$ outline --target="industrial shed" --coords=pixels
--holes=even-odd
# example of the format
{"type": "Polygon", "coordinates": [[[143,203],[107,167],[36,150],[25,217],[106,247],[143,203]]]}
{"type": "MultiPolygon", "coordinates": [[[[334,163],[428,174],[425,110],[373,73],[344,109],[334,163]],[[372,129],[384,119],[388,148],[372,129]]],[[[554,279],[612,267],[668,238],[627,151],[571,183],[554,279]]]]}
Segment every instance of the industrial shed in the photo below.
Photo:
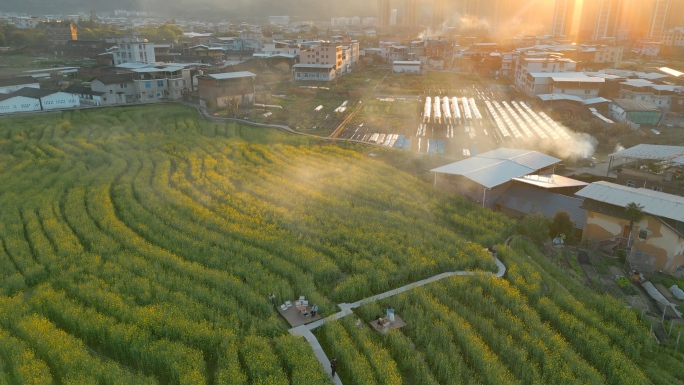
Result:
{"type": "Polygon", "coordinates": [[[610,106],[610,112],[612,117],[619,121],[627,121],[636,124],[659,125],[663,112],[654,104],[647,101],[632,99],[614,99],[610,106]]]}
{"type": "Polygon", "coordinates": [[[449,164],[430,170],[434,175],[434,183],[436,187],[440,187],[463,195],[487,207],[492,207],[494,203],[506,190],[510,186],[512,179],[535,173],[552,173],[553,167],[562,160],[536,151],[505,148],[500,148],[461,161],[449,164]]]}

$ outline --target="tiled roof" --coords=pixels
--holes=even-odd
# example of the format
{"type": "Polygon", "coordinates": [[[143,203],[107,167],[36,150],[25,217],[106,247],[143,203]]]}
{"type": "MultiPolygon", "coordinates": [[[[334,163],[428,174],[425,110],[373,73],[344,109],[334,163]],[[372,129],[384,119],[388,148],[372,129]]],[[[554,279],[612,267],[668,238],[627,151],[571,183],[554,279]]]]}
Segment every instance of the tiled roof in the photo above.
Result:
{"type": "Polygon", "coordinates": [[[13,86],[19,85],[34,84],[38,83],[38,80],[37,80],[31,76],[19,76],[21,77],[0,78],[0,87],[13,86]]]}
{"type": "Polygon", "coordinates": [[[133,74],[113,74],[115,75],[110,75],[98,76],[90,81],[98,80],[104,84],[108,85],[109,84],[127,83],[133,81],[133,74]]]}

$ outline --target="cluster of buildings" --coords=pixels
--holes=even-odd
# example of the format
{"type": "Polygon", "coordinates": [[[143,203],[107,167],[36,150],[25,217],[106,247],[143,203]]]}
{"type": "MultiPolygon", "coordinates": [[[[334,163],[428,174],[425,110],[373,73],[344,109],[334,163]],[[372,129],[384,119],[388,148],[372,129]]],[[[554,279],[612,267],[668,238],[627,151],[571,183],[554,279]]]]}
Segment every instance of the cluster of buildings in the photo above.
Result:
{"type": "MultiPolygon", "coordinates": [[[[360,57],[359,42],[344,36],[334,36],[332,40],[322,40],[312,37],[284,38],[282,33],[272,33],[266,37],[257,26],[245,26],[238,36],[230,37],[215,36],[211,33],[186,33],[180,43],[159,44],[148,41],[140,36],[119,36],[98,41],[79,41],[74,24],[68,21],[47,22],[46,35],[49,42],[46,50],[59,56],[94,57],[98,64],[76,68],[68,68],[69,72],[77,71],[82,78],[90,78],[82,85],[69,87],[59,96],[71,95],[66,102],[57,102],[55,106],[70,108],[81,106],[107,106],[131,103],[145,103],[184,99],[193,94],[196,102],[209,107],[222,107],[236,103],[241,106],[268,100],[267,92],[259,87],[251,68],[269,68],[284,74],[289,74],[297,80],[329,81],[353,70],[360,57]]],[[[17,94],[11,99],[4,97],[0,113],[12,113],[47,109],[45,105],[31,104],[22,99],[30,96],[17,94]]],[[[58,73],[57,69],[51,68],[33,75],[49,77],[58,73]]],[[[10,85],[19,77],[1,80],[10,85]]],[[[39,84],[36,79],[31,78],[32,83],[39,84]]]]}
{"type": "Polygon", "coordinates": [[[28,112],[61,109],[78,107],[80,103],[77,96],[68,92],[41,89],[38,81],[29,75],[20,77],[0,79],[0,114],[20,112],[28,112]]]}
{"type": "Polygon", "coordinates": [[[576,238],[591,242],[594,246],[608,252],[622,252],[629,254],[630,264],[644,272],[657,270],[673,273],[684,268],[684,176],[684,146],[639,145],[613,154],[611,159],[624,159],[610,166],[610,173],[618,175],[607,181],[589,183],[556,174],[554,169],[562,160],[536,151],[501,148],[433,169],[435,185],[463,195],[487,207],[515,218],[521,218],[527,215],[540,214],[550,219],[559,210],[567,211],[574,225],[576,238]],[[631,202],[640,205],[645,216],[634,224],[633,237],[629,237],[630,221],[625,209],[631,202]],[[635,247],[636,253],[630,253],[631,246],[635,247]]]}

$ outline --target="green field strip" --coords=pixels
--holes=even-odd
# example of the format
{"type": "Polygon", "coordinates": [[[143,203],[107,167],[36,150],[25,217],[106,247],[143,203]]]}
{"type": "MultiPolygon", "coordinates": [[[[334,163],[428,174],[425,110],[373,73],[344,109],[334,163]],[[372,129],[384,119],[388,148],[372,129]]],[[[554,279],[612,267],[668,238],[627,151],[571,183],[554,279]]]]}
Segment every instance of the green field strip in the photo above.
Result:
{"type": "Polygon", "coordinates": [[[50,275],[55,274],[59,274],[60,269],[60,262],[52,244],[44,232],[38,220],[38,216],[35,210],[23,208],[20,212],[25,239],[35,260],[46,268],[46,272],[50,275]]]}
{"type": "Polygon", "coordinates": [[[4,211],[4,220],[0,225],[0,238],[4,249],[4,253],[10,257],[16,268],[23,274],[27,286],[33,286],[47,278],[47,273],[45,267],[36,262],[26,238],[24,236],[23,224],[18,207],[11,207],[4,211]]]}
{"type": "Polygon", "coordinates": [[[0,236],[0,289],[1,287],[0,295],[12,295],[21,290],[26,289],[26,284],[23,276],[17,265],[16,265],[11,257],[5,252],[4,243],[0,236]]]}
{"type": "Polygon", "coordinates": [[[338,320],[357,347],[358,346],[361,352],[366,358],[374,372],[378,384],[394,385],[398,385],[402,384],[402,379],[397,364],[387,349],[377,342],[377,332],[373,331],[369,328],[358,328],[351,316],[338,320]]]}
{"type": "Polygon", "coordinates": [[[53,377],[47,364],[42,360],[36,357],[34,352],[25,341],[15,337],[7,330],[0,328],[0,360],[5,363],[4,367],[7,373],[5,379],[7,384],[13,383],[20,384],[49,385],[53,384],[53,377]]]}
{"type": "MultiPolygon", "coordinates": [[[[210,320],[205,319],[204,315],[209,309],[198,309],[202,306],[187,299],[183,300],[176,295],[176,301],[168,301],[161,295],[160,302],[153,305],[139,306],[116,293],[103,280],[93,279],[84,282],[64,284],[60,286],[65,289],[63,295],[83,307],[94,311],[103,316],[108,317],[116,323],[132,325],[153,336],[155,340],[164,339],[175,342],[202,352],[204,357],[208,362],[216,360],[217,353],[225,335],[233,335],[232,328],[240,326],[236,323],[222,322],[216,315],[210,320]]],[[[235,306],[236,312],[240,306],[235,306]]]]}
{"type": "Polygon", "coordinates": [[[241,341],[242,343],[239,349],[239,354],[241,365],[245,370],[250,384],[286,385],[290,384],[288,377],[272,347],[269,339],[263,337],[253,336],[247,336],[241,341]]]}
{"type": "MultiPolygon", "coordinates": [[[[100,209],[94,214],[98,216],[95,220],[105,232],[115,238],[124,248],[136,250],[136,254],[149,258],[159,263],[164,267],[195,279],[200,282],[219,288],[243,286],[237,279],[220,270],[208,268],[195,262],[189,262],[177,255],[165,249],[150,243],[125,225],[115,214],[116,210],[109,198],[109,187],[100,185],[99,190],[88,196],[94,206],[100,209]]],[[[248,308],[263,309],[269,306],[264,298],[253,302],[254,295],[245,292],[244,302],[248,308]]],[[[233,290],[233,295],[241,293],[241,290],[233,290]]]]}
{"type": "Polygon", "coordinates": [[[464,303],[454,299],[438,283],[429,287],[429,291],[434,298],[464,319],[475,331],[483,341],[518,380],[524,384],[544,384],[537,363],[529,362],[529,352],[523,348],[512,334],[507,333],[505,328],[493,323],[491,319],[481,314],[475,303],[464,303]]]}
{"type": "MultiPolygon", "coordinates": [[[[271,235],[267,240],[260,232],[249,231],[246,235],[244,222],[230,211],[211,211],[216,205],[203,205],[195,202],[197,198],[191,186],[184,190],[190,192],[188,196],[181,190],[175,190],[171,188],[161,192],[158,189],[162,187],[157,183],[157,193],[177,197],[178,201],[184,202],[182,206],[185,210],[172,216],[190,216],[195,221],[185,222],[187,227],[195,223],[200,224],[205,236],[212,236],[212,244],[223,245],[223,247],[234,248],[241,245],[245,248],[244,254],[254,256],[265,253],[264,259],[267,255],[274,255],[294,265],[288,270],[314,273],[314,280],[323,281],[339,278],[340,274],[332,262],[324,260],[309,253],[300,254],[288,249],[287,233],[279,237],[271,235]]],[[[302,282],[302,277],[289,277],[292,283],[302,282]]],[[[268,233],[278,232],[278,229],[271,229],[268,233]]],[[[254,221],[255,217],[251,217],[249,222],[254,221]]]]}
{"type": "Polygon", "coordinates": [[[290,384],[311,383],[319,384],[323,385],[331,383],[327,373],[317,360],[307,341],[303,338],[288,334],[277,338],[274,340],[274,348],[288,375],[290,384]]]}
{"type": "Polygon", "coordinates": [[[338,358],[337,374],[344,383],[363,384],[372,385],[377,384],[374,372],[369,362],[350,337],[340,322],[328,322],[316,331],[318,338],[328,357],[334,357],[338,358]]]}
{"type": "MultiPolygon", "coordinates": [[[[146,195],[142,191],[136,195],[132,193],[129,185],[121,183],[115,189],[114,203],[118,208],[119,214],[126,223],[141,235],[159,245],[165,245],[179,255],[184,256],[204,255],[206,259],[197,259],[197,257],[190,257],[206,266],[231,272],[238,261],[242,260],[255,268],[246,267],[242,273],[244,277],[249,275],[250,281],[269,281],[270,289],[280,281],[279,272],[285,269],[294,273],[300,270],[293,266],[283,265],[277,268],[269,268],[270,263],[268,257],[264,256],[259,264],[245,258],[246,254],[252,257],[258,254],[258,250],[241,247],[238,239],[232,240],[220,234],[215,234],[207,229],[193,226],[191,222],[177,220],[172,210],[160,207],[160,213],[153,213],[148,210],[154,202],[154,197],[147,201],[151,205],[142,205],[135,199],[135,195],[141,197],[146,195]],[[163,231],[150,231],[151,227],[163,231]],[[166,219],[156,215],[167,215],[166,219]],[[201,245],[197,240],[204,240],[201,245]],[[227,259],[226,253],[232,256],[227,259]]],[[[307,279],[304,275],[290,276],[290,280],[296,286],[307,279]]],[[[264,287],[260,297],[266,298],[269,288],[264,287]]]]}
{"type": "Polygon", "coordinates": [[[439,302],[425,289],[421,288],[416,290],[414,297],[422,307],[434,315],[437,322],[442,322],[460,348],[465,361],[469,367],[473,368],[486,383],[493,384],[503,383],[510,384],[524,383],[515,377],[487,343],[482,338],[473,325],[468,322],[461,316],[439,302]]]}
{"type": "MultiPolygon", "coordinates": [[[[247,375],[241,365],[239,354],[239,342],[237,338],[231,337],[226,337],[219,350],[218,357],[214,379],[215,384],[220,385],[248,385],[248,380],[247,375]]],[[[287,359],[284,364],[287,366],[287,359]]]]}
{"type": "Polygon", "coordinates": [[[450,280],[443,284],[447,296],[452,296],[468,304],[482,316],[491,319],[493,324],[503,332],[507,331],[518,343],[528,351],[528,357],[539,369],[545,383],[552,381],[568,381],[572,383],[577,380],[586,383],[605,383],[605,378],[580,355],[575,351],[573,346],[559,336],[555,330],[541,320],[540,316],[527,304],[522,296],[506,283],[478,278],[474,278],[467,283],[450,280]],[[464,286],[473,286],[470,290],[464,286]]]}
{"type": "Polygon", "coordinates": [[[401,315],[406,320],[408,325],[399,331],[411,340],[417,350],[424,355],[434,377],[441,383],[470,384],[485,383],[485,379],[473,368],[469,366],[463,355],[463,349],[450,333],[446,324],[438,319],[432,308],[426,308],[415,300],[416,294],[412,292],[393,297],[391,302],[396,309],[400,309],[401,315]]]}
{"type": "MultiPolygon", "coordinates": [[[[64,294],[46,287],[41,287],[32,299],[32,303],[61,328],[71,333],[60,332],[60,339],[71,342],[71,349],[76,357],[86,355],[83,343],[71,336],[77,336],[86,343],[97,348],[99,353],[149,375],[177,383],[197,383],[204,382],[206,378],[206,369],[202,353],[179,343],[157,338],[150,333],[134,325],[118,322],[91,309],[81,306],[65,297],[64,294]]],[[[150,380],[130,373],[125,376],[133,379],[137,378],[145,383],[150,380]]],[[[86,366],[89,362],[94,363],[95,359],[89,359],[81,364],[86,366]]],[[[98,362],[95,368],[102,367],[102,363],[98,362]]],[[[30,316],[37,321],[37,316],[30,316]]]]}

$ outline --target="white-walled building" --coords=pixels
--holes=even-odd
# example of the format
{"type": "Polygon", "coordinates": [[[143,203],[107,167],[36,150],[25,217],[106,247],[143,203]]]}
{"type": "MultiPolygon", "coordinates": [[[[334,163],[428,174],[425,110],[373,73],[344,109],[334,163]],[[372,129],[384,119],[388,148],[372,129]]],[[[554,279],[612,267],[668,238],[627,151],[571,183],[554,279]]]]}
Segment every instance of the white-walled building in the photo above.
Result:
{"type": "Polygon", "coordinates": [[[232,37],[218,37],[209,45],[212,47],[219,47],[226,51],[238,50],[242,50],[242,41],[240,38],[232,37]]]}
{"type": "MultiPolygon", "coordinates": [[[[570,59],[563,58],[559,55],[544,53],[542,54],[526,54],[518,56],[514,67],[513,79],[516,86],[522,91],[531,97],[542,93],[549,93],[550,75],[543,74],[557,74],[576,71],[576,62],[570,59]]],[[[583,76],[587,75],[579,74],[583,76]]]]}
{"type": "Polygon", "coordinates": [[[677,86],[666,84],[657,84],[645,79],[628,79],[620,83],[621,87],[619,97],[620,99],[635,100],[643,101],[652,103],[657,107],[668,112],[674,105],[675,101],[679,101],[684,94],[684,86],[677,86]]]}
{"type": "Polygon", "coordinates": [[[295,64],[293,67],[294,76],[295,80],[322,81],[330,81],[336,78],[337,73],[333,64],[295,64]]]}
{"type": "Polygon", "coordinates": [[[93,91],[90,87],[84,87],[76,85],[72,85],[63,91],[78,96],[81,106],[103,106],[103,101],[102,99],[105,94],[104,92],[93,91]]]}
{"type": "MultiPolygon", "coordinates": [[[[601,86],[605,83],[605,79],[600,77],[594,77],[588,76],[583,73],[560,73],[550,77],[551,94],[560,94],[576,96],[582,99],[590,99],[598,97],[601,86]]],[[[539,92],[543,94],[547,92],[539,92]]]]}
{"type": "Polygon", "coordinates": [[[392,68],[394,73],[418,74],[422,73],[421,72],[421,61],[394,61],[392,64],[392,68]]]}
{"type": "Polygon", "coordinates": [[[40,89],[30,88],[27,87],[19,90],[13,93],[12,96],[18,96],[36,100],[39,100],[40,109],[45,110],[49,110],[69,108],[80,107],[80,102],[78,96],[70,93],[40,89]]]}
{"type": "Polygon", "coordinates": [[[129,73],[130,74],[120,74],[99,76],[90,80],[92,91],[105,93],[101,96],[103,106],[130,103],[137,101],[137,94],[134,86],[133,75],[129,73]]]}
{"type": "Polygon", "coordinates": [[[30,29],[34,28],[40,24],[42,20],[36,17],[16,17],[11,19],[14,26],[18,28],[19,29],[30,29]]]}
{"type": "Polygon", "coordinates": [[[190,69],[195,64],[171,64],[154,66],[140,63],[126,63],[116,68],[123,73],[130,73],[133,80],[133,88],[135,93],[132,99],[139,102],[156,102],[164,100],[176,100],[181,99],[184,92],[188,92],[193,88],[190,69]]]}
{"type": "Polygon", "coordinates": [[[0,94],[9,94],[25,87],[40,89],[39,81],[31,76],[19,76],[21,77],[0,78],[0,94]]]}
{"type": "Polygon", "coordinates": [[[529,73],[524,81],[518,86],[522,92],[531,97],[533,97],[544,94],[561,94],[577,96],[583,99],[589,99],[598,97],[600,86],[606,82],[604,78],[588,76],[581,72],[560,72],[556,73],[529,73]]]}
{"type": "Polygon", "coordinates": [[[341,44],[326,42],[321,42],[311,46],[307,49],[302,49],[299,55],[299,61],[301,64],[322,65],[332,65],[334,70],[340,72],[343,70],[343,48],[341,44]]]}
{"type": "Polygon", "coordinates": [[[156,59],[154,49],[154,43],[149,42],[136,38],[123,38],[121,39],[117,39],[116,46],[112,51],[115,66],[125,63],[137,63],[156,64],[156,59]]]}
{"type": "MultiPolygon", "coordinates": [[[[662,32],[661,36],[659,38],[663,45],[668,46],[684,47],[684,26],[680,27],[677,27],[673,29],[662,32]]],[[[684,12],[684,10],[680,10],[679,12],[684,12]]]]}
{"type": "Polygon", "coordinates": [[[22,112],[41,111],[40,101],[36,99],[27,97],[9,94],[0,94],[0,114],[4,114],[22,112]]]}

